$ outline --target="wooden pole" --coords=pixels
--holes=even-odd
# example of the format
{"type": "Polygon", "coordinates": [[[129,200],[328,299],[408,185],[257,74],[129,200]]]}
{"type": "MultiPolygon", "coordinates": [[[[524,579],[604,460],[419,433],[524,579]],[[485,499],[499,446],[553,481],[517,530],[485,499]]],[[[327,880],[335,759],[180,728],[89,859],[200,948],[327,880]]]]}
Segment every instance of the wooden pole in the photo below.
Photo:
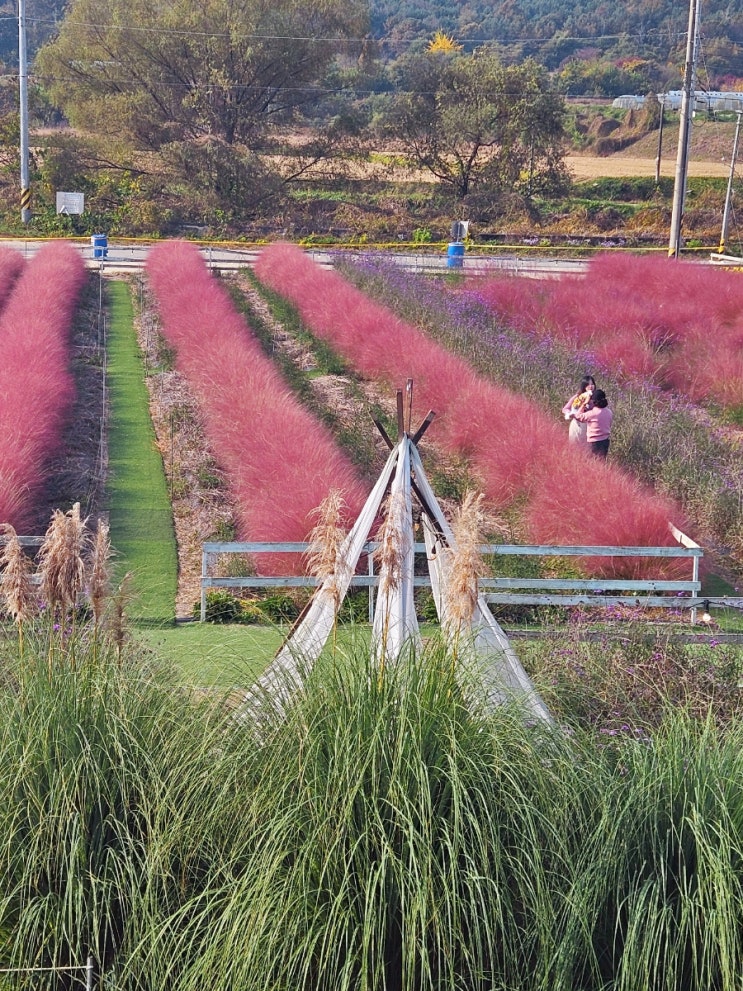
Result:
{"type": "Polygon", "coordinates": [[[688,161],[691,138],[691,122],[693,113],[699,6],[701,0],[690,0],[686,62],[680,119],[679,136],[673,200],[671,226],[668,251],[669,257],[679,258],[681,246],[681,233],[688,167],[688,161]]]}
{"type": "Polygon", "coordinates": [[[665,93],[660,96],[661,109],[660,114],[658,145],[656,161],[655,182],[658,186],[660,182],[660,175],[662,152],[662,146],[665,110],[665,93]]]}

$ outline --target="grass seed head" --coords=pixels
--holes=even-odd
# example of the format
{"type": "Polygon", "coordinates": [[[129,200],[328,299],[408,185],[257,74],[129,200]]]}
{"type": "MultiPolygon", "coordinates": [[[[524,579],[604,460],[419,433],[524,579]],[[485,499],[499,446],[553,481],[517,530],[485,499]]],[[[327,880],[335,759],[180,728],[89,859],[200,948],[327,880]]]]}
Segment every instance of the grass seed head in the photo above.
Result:
{"type": "Polygon", "coordinates": [[[455,540],[455,548],[450,551],[450,564],[447,586],[447,597],[451,621],[459,628],[470,624],[476,607],[479,593],[479,579],[487,573],[479,548],[485,523],[485,516],[482,506],[484,495],[468,491],[465,496],[452,521],[452,529],[455,540]]]}
{"type": "Polygon", "coordinates": [[[84,556],[88,539],[85,523],[80,516],[80,504],[76,503],[67,513],[55,510],[40,551],[42,591],[50,605],[66,610],[74,608],[84,587],[85,579],[85,565],[84,556]]]}
{"type": "Polygon", "coordinates": [[[379,548],[377,552],[380,576],[379,595],[386,594],[398,588],[402,579],[402,564],[406,548],[404,543],[406,538],[402,522],[404,510],[404,496],[400,493],[392,493],[387,500],[385,516],[378,534],[379,548]]]}
{"type": "Polygon", "coordinates": [[[6,608],[16,623],[20,625],[32,616],[35,611],[36,600],[32,577],[32,563],[24,552],[15,530],[10,524],[6,524],[1,528],[6,537],[6,541],[0,555],[0,566],[3,572],[3,579],[0,587],[6,608]]]}
{"type": "MultiPolygon", "coordinates": [[[[346,535],[342,526],[343,512],[345,505],[342,493],[334,488],[322,501],[314,513],[318,522],[309,535],[309,546],[304,554],[308,571],[322,582],[334,575],[340,561],[341,548],[346,535]]],[[[338,590],[333,589],[337,603],[339,601],[338,590]]]]}
{"type": "Polygon", "coordinates": [[[102,618],[106,602],[110,594],[111,571],[110,567],[111,547],[108,524],[99,519],[94,539],[90,569],[89,588],[89,597],[93,612],[96,626],[98,626],[102,618]]]}

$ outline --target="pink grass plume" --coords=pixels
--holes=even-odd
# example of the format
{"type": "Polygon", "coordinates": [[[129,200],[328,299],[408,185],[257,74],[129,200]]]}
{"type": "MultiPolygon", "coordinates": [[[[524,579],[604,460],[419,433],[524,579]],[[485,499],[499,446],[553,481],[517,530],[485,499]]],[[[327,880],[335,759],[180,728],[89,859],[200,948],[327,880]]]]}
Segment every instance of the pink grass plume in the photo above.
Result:
{"type": "Polygon", "coordinates": [[[78,251],[64,242],[46,244],[20,271],[0,317],[0,338],[3,348],[3,361],[0,365],[0,521],[11,523],[19,533],[34,517],[34,500],[45,484],[46,467],[51,457],[59,452],[64,427],[71,412],[75,391],[70,366],[70,342],[72,323],[80,292],[86,279],[84,263],[78,251]]]}
{"type": "MultiPolygon", "coordinates": [[[[300,248],[289,244],[276,244],[262,250],[254,269],[262,282],[291,301],[314,334],[329,342],[363,377],[382,380],[392,388],[413,377],[419,407],[437,411],[435,437],[426,437],[449,452],[467,458],[490,503],[500,508],[520,503],[528,537],[539,542],[667,546],[672,543],[667,521],[683,522],[681,511],[673,502],[648,491],[611,463],[597,467],[594,459],[566,444],[563,430],[527,399],[478,375],[471,366],[365,295],[333,271],[319,268],[300,248]],[[627,511],[628,500],[636,509],[627,511]]],[[[616,558],[612,571],[642,567],[616,558]]]]}
{"type": "MultiPolygon", "coordinates": [[[[161,243],[150,252],[146,269],[157,301],[164,336],[177,353],[177,366],[198,398],[210,447],[226,472],[231,493],[236,501],[241,539],[276,542],[305,540],[313,526],[313,514],[332,488],[339,489],[348,508],[348,525],[366,500],[366,491],[348,458],[338,448],[328,430],[296,400],[275,366],[265,355],[244,318],[237,313],[223,286],[210,274],[196,247],[188,243],[174,241],[161,243]]],[[[297,556],[263,555],[258,565],[264,573],[297,573],[297,556]]]]}

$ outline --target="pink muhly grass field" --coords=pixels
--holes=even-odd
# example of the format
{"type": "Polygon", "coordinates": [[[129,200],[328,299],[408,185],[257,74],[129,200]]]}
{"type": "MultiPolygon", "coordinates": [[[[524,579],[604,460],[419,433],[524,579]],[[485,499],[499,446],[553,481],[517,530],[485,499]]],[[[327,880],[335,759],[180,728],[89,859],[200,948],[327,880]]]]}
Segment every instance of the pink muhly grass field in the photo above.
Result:
{"type": "MultiPolygon", "coordinates": [[[[329,432],[293,396],[274,364],[266,357],[243,317],[237,313],[224,288],[211,276],[195,245],[174,241],[157,245],[148,256],[147,271],[156,297],[165,338],[177,351],[177,369],[185,376],[198,399],[208,439],[216,457],[227,473],[231,492],[236,501],[241,540],[274,541],[305,541],[316,522],[315,512],[332,487],[341,491],[348,508],[349,520],[357,515],[367,495],[350,462],[335,444],[329,432]]],[[[260,567],[263,572],[297,573],[297,555],[261,555],[260,567]]]]}
{"type": "Polygon", "coordinates": [[[601,365],[625,376],[639,376],[684,393],[695,402],[712,399],[727,407],[743,404],[743,275],[698,264],[656,257],[621,255],[600,255],[593,259],[585,276],[569,276],[523,292],[523,279],[507,276],[470,283],[468,289],[516,330],[554,337],[577,349],[592,351],[601,365]]]}
{"type": "Polygon", "coordinates": [[[5,304],[17,279],[25,265],[25,259],[20,252],[12,248],[0,247],[0,311],[5,304]]]}
{"type": "Polygon", "coordinates": [[[65,243],[49,243],[25,266],[11,292],[0,319],[0,336],[4,358],[0,366],[0,521],[10,523],[20,531],[34,518],[34,499],[44,484],[45,464],[59,447],[63,428],[70,414],[75,394],[74,380],[71,373],[69,348],[72,322],[79,295],[86,278],[84,263],[78,251],[65,243]]]}
{"type": "MultiPolygon", "coordinates": [[[[491,504],[502,508],[522,499],[528,537],[538,542],[596,545],[665,546],[673,543],[667,524],[670,519],[683,528],[680,509],[671,501],[643,488],[614,465],[602,463],[567,444],[567,426],[563,431],[530,401],[479,376],[469,365],[363,294],[335,272],[319,268],[298,246],[277,243],[261,251],[254,270],[263,283],[291,301],[313,333],[329,342],[366,378],[381,379],[394,389],[413,377],[415,399],[421,418],[430,407],[438,416],[427,437],[449,451],[467,457],[491,504]]],[[[616,559],[604,569],[612,573],[659,572],[658,561],[616,559]]]]}

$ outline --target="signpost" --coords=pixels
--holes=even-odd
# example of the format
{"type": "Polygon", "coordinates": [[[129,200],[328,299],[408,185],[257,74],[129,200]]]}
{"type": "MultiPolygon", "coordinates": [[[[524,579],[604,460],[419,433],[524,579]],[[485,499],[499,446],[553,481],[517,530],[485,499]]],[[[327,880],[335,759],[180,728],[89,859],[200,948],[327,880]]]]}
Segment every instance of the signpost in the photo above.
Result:
{"type": "Polygon", "coordinates": [[[76,192],[64,192],[58,191],[56,194],[56,211],[58,214],[73,215],[78,215],[84,213],[84,194],[76,192]]]}

